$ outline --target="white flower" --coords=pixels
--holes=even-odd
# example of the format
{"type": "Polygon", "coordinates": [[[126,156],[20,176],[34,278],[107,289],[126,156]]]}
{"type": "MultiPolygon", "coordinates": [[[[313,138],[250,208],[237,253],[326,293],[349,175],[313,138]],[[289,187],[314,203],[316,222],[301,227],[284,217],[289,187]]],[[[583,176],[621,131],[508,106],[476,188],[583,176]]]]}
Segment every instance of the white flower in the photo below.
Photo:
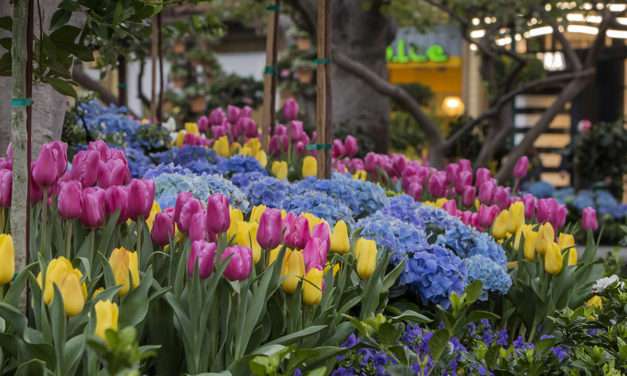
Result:
{"type": "MultiPolygon", "coordinates": [[[[174,118],[172,117],[170,117],[166,122],[162,123],[162,126],[166,129],[171,132],[175,132],[176,128],[176,123],[174,118]]],[[[175,134],[176,136],[176,133],[175,134]]]]}
{"type": "MultiPolygon", "coordinates": [[[[602,278],[596,281],[592,288],[593,293],[598,293],[602,292],[610,286],[619,281],[620,279],[617,275],[613,275],[611,276],[602,278]]],[[[620,284],[621,288],[622,286],[622,281],[620,284]]]]}

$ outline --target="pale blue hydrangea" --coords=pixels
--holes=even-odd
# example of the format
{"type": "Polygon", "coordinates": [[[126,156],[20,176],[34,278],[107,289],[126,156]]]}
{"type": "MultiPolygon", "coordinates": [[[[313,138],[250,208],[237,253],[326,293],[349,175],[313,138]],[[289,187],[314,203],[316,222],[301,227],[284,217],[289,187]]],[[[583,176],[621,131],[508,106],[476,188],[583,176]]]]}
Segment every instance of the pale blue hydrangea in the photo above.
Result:
{"type": "Polygon", "coordinates": [[[392,261],[398,263],[407,253],[422,249],[428,246],[425,232],[421,229],[408,223],[388,215],[379,212],[357,221],[356,228],[361,229],[361,236],[366,238],[375,240],[378,246],[392,252],[392,261]]]}
{"type": "Polygon", "coordinates": [[[353,216],[351,210],[341,202],[321,192],[314,191],[292,194],[288,198],[284,199],[280,207],[284,210],[298,214],[307,212],[325,220],[332,226],[339,220],[344,220],[348,225],[353,225],[353,216]]]}
{"type": "Polygon", "coordinates": [[[146,179],[153,179],[162,174],[177,174],[188,175],[193,173],[190,170],[181,166],[175,165],[172,163],[167,164],[161,164],[150,169],[146,171],[143,177],[146,179]]]}
{"type": "Polygon", "coordinates": [[[257,180],[243,188],[251,204],[254,206],[262,204],[270,207],[279,208],[282,206],[283,202],[291,193],[291,187],[288,182],[274,178],[274,177],[267,176],[257,180]]]}
{"type": "Polygon", "coordinates": [[[268,175],[258,172],[251,172],[249,173],[237,173],[232,176],[230,180],[234,184],[241,189],[245,189],[249,184],[254,183],[261,179],[266,177],[268,175]]]}
{"type": "Polygon", "coordinates": [[[418,211],[421,205],[415,201],[412,197],[405,194],[401,194],[388,199],[386,206],[381,211],[382,213],[419,227],[424,228],[424,221],[418,211]]]}
{"type": "Polygon", "coordinates": [[[488,292],[497,293],[503,295],[507,293],[511,287],[512,283],[511,278],[503,266],[496,263],[492,260],[482,255],[474,255],[463,260],[468,274],[468,283],[472,282],[476,280],[481,280],[483,288],[480,299],[485,301],[488,297],[488,292]]]}
{"type": "Polygon", "coordinates": [[[250,173],[255,172],[267,175],[266,171],[259,163],[254,157],[236,155],[230,158],[226,158],[220,161],[217,165],[217,170],[219,174],[225,175],[230,177],[234,174],[239,173],[250,173]]]}
{"type": "Polygon", "coordinates": [[[449,227],[444,229],[444,233],[439,235],[437,239],[437,244],[447,247],[460,257],[465,258],[471,257],[477,255],[482,255],[495,262],[503,268],[505,267],[507,260],[504,249],[490,236],[486,233],[478,231],[459,222],[459,225],[449,227]]]}

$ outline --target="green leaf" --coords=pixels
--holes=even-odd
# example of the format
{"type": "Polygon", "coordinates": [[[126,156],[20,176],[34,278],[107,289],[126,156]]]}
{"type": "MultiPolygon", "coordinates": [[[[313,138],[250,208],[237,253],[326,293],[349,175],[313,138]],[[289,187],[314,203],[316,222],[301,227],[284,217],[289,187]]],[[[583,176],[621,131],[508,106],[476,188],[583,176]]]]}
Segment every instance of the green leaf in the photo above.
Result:
{"type": "Polygon", "coordinates": [[[388,291],[395,283],[404,269],[406,261],[404,258],[393,270],[384,277],[383,283],[383,287],[384,291],[388,291]]]}
{"type": "Polygon", "coordinates": [[[314,325],[316,326],[311,326],[296,332],[285,335],[267,343],[265,346],[274,345],[278,344],[283,345],[289,344],[302,338],[318,333],[323,330],[328,326],[326,325],[314,325]]]}
{"type": "Polygon", "coordinates": [[[57,285],[53,283],[54,291],[53,299],[50,308],[53,342],[55,351],[55,359],[59,370],[63,363],[64,357],[64,348],[66,336],[66,319],[64,309],[64,304],[62,295],[57,285]]]}
{"type": "Polygon", "coordinates": [[[153,280],[151,269],[143,274],[142,278],[138,287],[132,290],[122,299],[120,307],[120,327],[135,326],[142,322],[146,317],[150,303],[148,296],[153,280]]]}
{"type": "Polygon", "coordinates": [[[59,8],[53,15],[50,24],[50,28],[51,30],[55,30],[66,24],[70,19],[72,15],[72,12],[62,8],[59,8]]]}
{"type": "Polygon", "coordinates": [[[467,320],[468,323],[473,322],[479,321],[483,319],[495,320],[499,319],[499,316],[493,312],[485,311],[477,310],[479,311],[474,311],[469,314],[467,320]]]}
{"type": "Polygon", "coordinates": [[[397,316],[391,317],[392,320],[397,321],[408,321],[416,323],[427,323],[432,322],[432,320],[425,316],[414,311],[408,310],[405,311],[397,316]]]}
{"type": "Polygon", "coordinates": [[[32,359],[24,363],[20,364],[16,371],[15,376],[21,376],[42,375],[48,375],[49,373],[46,368],[46,364],[44,361],[37,359],[32,359]]]}
{"type": "Polygon", "coordinates": [[[38,263],[32,263],[24,268],[21,272],[18,273],[15,279],[11,284],[9,288],[4,297],[4,302],[9,304],[17,308],[18,307],[21,295],[26,285],[30,272],[38,263]]]}
{"type": "Polygon", "coordinates": [[[433,362],[436,363],[440,358],[442,354],[448,345],[449,336],[446,329],[441,329],[434,333],[432,337],[429,342],[429,348],[431,351],[433,362]]]}
{"type": "Polygon", "coordinates": [[[77,94],[75,90],[70,81],[64,80],[59,78],[51,77],[46,77],[45,81],[52,86],[55,90],[64,95],[76,98],[77,94]]]}
{"type": "Polygon", "coordinates": [[[0,302],[0,315],[15,331],[21,337],[27,325],[27,320],[17,308],[4,302],[0,302]]]}
{"type": "Polygon", "coordinates": [[[75,26],[69,25],[64,25],[50,34],[50,39],[56,44],[61,46],[65,45],[74,44],[75,40],[80,35],[81,29],[75,26]]]}
{"type": "Polygon", "coordinates": [[[479,297],[480,297],[482,290],[482,284],[480,280],[475,280],[469,285],[467,287],[465,291],[466,297],[466,304],[469,306],[476,302],[479,297]]]}
{"type": "Polygon", "coordinates": [[[64,357],[65,374],[73,374],[75,369],[77,368],[82,357],[85,349],[85,337],[82,333],[72,338],[66,342],[64,352],[63,359],[64,357]]]}

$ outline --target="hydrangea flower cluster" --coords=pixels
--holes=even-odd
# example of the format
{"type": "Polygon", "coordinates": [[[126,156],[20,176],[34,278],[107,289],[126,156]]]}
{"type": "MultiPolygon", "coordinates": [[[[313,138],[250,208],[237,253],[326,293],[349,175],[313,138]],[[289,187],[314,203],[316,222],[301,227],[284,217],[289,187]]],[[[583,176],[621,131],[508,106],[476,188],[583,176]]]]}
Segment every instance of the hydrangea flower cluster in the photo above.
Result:
{"type": "Polygon", "coordinates": [[[211,164],[217,164],[221,159],[213,150],[200,146],[185,145],[185,146],[178,148],[173,148],[167,151],[159,153],[154,153],[152,156],[160,163],[165,164],[172,163],[176,165],[180,165],[185,167],[192,162],[200,160],[205,160],[211,164]]]}
{"type": "Polygon", "coordinates": [[[286,199],[291,193],[291,185],[285,181],[274,178],[274,177],[267,176],[258,180],[254,180],[255,184],[249,184],[242,187],[252,205],[256,206],[262,204],[268,206],[268,207],[281,208],[284,199],[286,199]]]}
{"type": "Polygon", "coordinates": [[[145,153],[138,149],[129,147],[125,149],[126,156],[128,163],[129,169],[133,178],[140,178],[144,176],[147,170],[151,169],[155,166],[149,157],[145,155],[145,153]]]}
{"type": "Polygon", "coordinates": [[[255,158],[247,156],[235,155],[233,157],[221,160],[217,165],[217,171],[221,174],[229,177],[237,173],[252,173],[254,172],[262,174],[267,175],[266,171],[259,163],[255,158]]]}
{"type": "Polygon", "coordinates": [[[188,175],[193,173],[190,170],[184,167],[178,165],[174,165],[172,162],[168,164],[161,164],[157,166],[146,171],[143,178],[149,179],[153,179],[162,174],[175,174],[188,175]]]}
{"type": "Polygon", "coordinates": [[[460,257],[465,258],[471,257],[477,255],[481,255],[491,260],[500,266],[505,267],[507,261],[505,253],[503,249],[491,236],[486,233],[480,232],[459,222],[457,226],[446,227],[444,233],[440,234],[437,239],[437,243],[451,250],[460,257]]]}
{"type": "Polygon", "coordinates": [[[251,172],[249,173],[235,173],[231,178],[231,182],[239,188],[244,190],[249,184],[254,183],[266,177],[268,174],[257,172],[251,172]]]}
{"type": "Polygon", "coordinates": [[[298,214],[308,212],[317,216],[325,220],[332,226],[339,220],[343,220],[349,225],[353,225],[353,216],[351,210],[340,201],[324,193],[315,191],[308,191],[303,193],[296,193],[289,196],[289,198],[283,200],[280,208],[287,210],[285,211],[293,212],[298,214]]]}
{"type": "Polygon", "coordinates": [[[491,259],[482,255],[474,255],[463,260],[467,271],[468,281],[469,283],[479,279],[482,283],[483,289],[480,300],[486,301],[488,297],[488,292],[492,292],[504,295],[508,292],[512,285],[512,281],[511,278],[503,267],[495,262],[491,259]]]}
{"type": "Polygon", "coordinates": [[[340,201],[350,208],[356,219],[372,214],[383,207],[387,202],[387,198],[383,189],[378,185],[370,182],[352,179],[349,175],[334,173],[331,180],[323,180],[311,177],[303,180],[296,184],[298,189],[306,190],[310,190],[322,192],[340,201]]]}
{"type": "Polygon", "coordinates": [[[356,227],[361,229],[361,236],[375,240],[378,246],[386,249],[392,253],[391,257],[393,262],[398,263],[407,253],[426,248],[428,245],[425,232],[415,226],[391,216],[378,212],[375,214],[362,219],[357,222],[356,227]]]}

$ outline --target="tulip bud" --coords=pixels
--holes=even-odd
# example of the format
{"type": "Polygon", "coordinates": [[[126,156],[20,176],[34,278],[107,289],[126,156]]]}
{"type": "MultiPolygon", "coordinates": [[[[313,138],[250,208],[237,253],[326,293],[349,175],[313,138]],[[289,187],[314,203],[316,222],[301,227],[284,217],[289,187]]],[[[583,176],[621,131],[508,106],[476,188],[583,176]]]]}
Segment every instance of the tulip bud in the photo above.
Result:
{"type": "Polygon", "coordinates": [[[536,244],[536,249],[540,254],[544,255],[551,244],[554,243],[555,237],[555,233],[553,228],[551,224],[547,222],[540,226],[538,238],[536,244]]]}
{"type": "Polygon", "coordinates": [[[261,247],[267,250],[274,249],[281,243],[282,237],[282,222],[280,210],[268,208],[263,213],[259,221],[259,228],[257,234],[257,240],[261,247]]]}
{"type": "Polygon", "coordinates": [[[127,295],[131,287],[135,288],[139,286],[140,277],[139,268],[138,256],[137,252],[132,252],[122,247],[113,250],[109,259],[109,263],[115,279],[116,285],[120,285],[121,287],[119,291],[120,296],[124,296],[127,295]]]}
{"type": "Polygon", "coordinates": [[[351,158],[355,156],[359,150],[359,148],[358,143],[356,138],[350,135],[347,135],[344,141],[344,144],[346,155],[351,158]]]}
{"type": "Polygon", "coordinates": [[[81,216],[83,203],[81,182],[74,180],[62,183],[58,196],[58,200],[57,205],[60,216],[66,219],[77,219],[81,216]]]}
{"type": "Polygon", "coordinates": [[[440,172],[435,172],[429,177],[428,183],[429,193],[434,197],[442,197],[446,195],[446,177],[444,173],[440,172]]]}
{"type": "Polygon", "coordinates": [[[529,161],[527,156],[521,156],[517,161],[514,167],[513,171],[513,175],[516,179],[520,179],[526,176],[528,169],[529,165],[529,161]]]}
{"type": "Polygon", "coordinates": [[[334,226],[330,241],[330,251],[338,253],[343,254],[347,253],[350,249],[350,242],[347,225],[343,220],[338,220],[334,226]]]}
{"type": "Polygon", "coordinates": [[[192,216],[189,225],[188,233],[188,237],[192,242],[200,240],[205,240],[207,236],[206,221],[206,214],[204,210],[199,210],[192,216]]]}
{"type": "Polygon", "coordinates": [[[446,166],[446,178],[448,183],[454,185],[456,185],[456,181],[457,181],[460,170],[460,166],[456,163],[451,163],[446,166]]]}
{"type": "Polygon", "coordinates": [[[552,212],[556,209],[556,202],[551,199],[541,199],[537,201],[536,212],[536,218],[538,223],[549,222],[552,216],[552,212]]]}
{"type": "Polygon", "coordinates": [[[207,230],[214,234],[219,234],[228,230],[230,223],[230,214],[228,197],[221,194],[217,193],[209,196],[207,203],[207,230]]]}
{"type": "Polygon", "coordinates": [[[227,239],[232,239],[235,237],[237,229],[237,225],[240,221],[244,221],[244,216],[242,211],[236,208],[230,206],[229,210],[230,220],[230,224],[228,229],[227,230],[227,239]]]}
{"type": "Polygon", "coordinates": [[[551,218],[550,220],[555,229],[559,229],[563,227],[566,221],[566,218],[568,214],[568,211],[565,205],[559,204],[556,203],[555,207],[552,213],[551,218]]]}
{"type": "Polygon", "coordinates": [[[224,276],[228,279],[232,281],[236,280],[241,281],[249,277],[252,270],[252,251],[248,248],[240,246],[230,246],[225,249],[222,255],[221,260],[223,261],[232,255],[224,272],[224,276]]]}
{"type": "Polygon", "coordinates": [[[536,206],[536,199],[533,195],[529,194],[525,194],[522,198],[524,204],[525,210],[525,218],[529,220],[535,218],[536,206]]]}
{"type": "Polygon", "coordinates": [[[49,144],[44,144],[41,148],[39,155],[32,168],[32,177],[35,183],[40,187],[47,188],[53,185],[61,174],[58,168],[59,167],[58,158],[60,158],[58,151],[49,144]]]}
{"type": "Polygon", "coordinates": [[[199,131],[204,133],[208,131],[210,122],[208,117],[204,115],[200,117],[197,122],[199,131]]]}
{"type": "Polygon", "coordinates": [[[524,251],[523,249],[525,259],[532,262],[535,258],[536,246],[539,234],[535,231],[529,229],[523,232],[524,240],[524,251]]]}
{"type": "Polygon", "coordinates": [[[151,231],[151,238],[154,244],[160,246],[164,246],[168,244],[174,236],[175,232],[175,228],[173,218],[168,214],[164,212],[157,214],[155,218],[154,224],[151,231]]]}
{"type": "Polygon", "coordinates": [[[356,249],[357,266],[356,267],[357,273],[362,280],[365,280],[371,277],[374,272],[376,268],[377,252],[377,247],[375,241],[362,238],[357,240],[355,247],[356,249]]]}
{"type": "Polygon", "coordinates": [[[338,159],[338,158],[342,158],[346,153],[345,148],[341,140],[336,138],[333,142],[332,147],[332,157],[338,159]]]}
{"type": "Polygon", "coordinates": [[[226,122],[226,117],[224,111],[220,108],[214,108],[216,109],[212,110],[209,116],[209,123],[212,125],[221,125],[225,120],[226,122]]]}
{"type": "Polygon", "coordinates": [[[301,280],[305,274],[305,265],[303,252],[287,249],[285,253],[281,271],[281,275],[284,279],[282,283],[282,288],[286,293],[291,294],[295,292],[301,280]]]}
{"type": "Polygon", "coordinates": [[[499,186],[495,188],[494,195],[493,199],[495,204],[500,208],[505,209],[509,207],[511,201],[510,200],[509,191],[505,188],[499,186]]]}
{"type": "Polygon", "coordinates": [[[323,270],[316,268],[312,268],[304,275],[303,288],[303,300],[304,304],[309,305],[316,305],[320,303],[322,297],[323,279],[323,270]]]}
{"type": "Polygon", "coordinates": [[[251,222],[255,222],[259,223],[261,217],[267,208],[265,205],[261,204],[256,206],[251,210],[250,218],[249,218],[251,222]]]}
{"type": "MultiPolygon", "coordinates": [[[[330,247],[330,228],[329,224],[325,221],[320,219],[311,230],[312,232],[311,237],[318,238],[323,242],[324,247],[324,260],[326,260],[326,255],[330,247]]],[[[310,225],[313,221],[309,221],[310,225]]]]}
{"type": "Polygon", "coordinates": [[[259,150],[254,156],[254,157],[260,165],[261,166],[264,168],[266,167],[268,162],[267,155],[264,150],[259,150]]]}
{"type": "Polygon", "coordinates": [[[492,224],[495,218],[492,214],[493,214],[493,210],[488,206],[482,205],[479,208],[477,221],[480,228],[485,229],[489,228],[492,224]]]}
{"type": "Polygon", "coordinates": [[[7,169],[0,169],[0,208],[7,208],[11,206],[12,192],[12,171],[7,169]]]}
{"type": "Polygon", "coordinates": [[[290,248],[303,249],[309,239],[309,227],[308,220],[302,216],[296,216],[289,212],[283,222],[284,232],[284,244],[290,248]]]}
{"type": "Polygon", "coordinates": [[[466,159],[459,159],[457,163],[459,164],[460,168],[460,172],[463,171],[473,172],[472,171],[472,164],[470,160],[466,159]]]}
{"type": "Polygon", "coordinates": [[[100,300],[95,304],[94,308],[96,316],[96,324],[95,335],[102,339],[106,339],[106,331],[109,329],[117,331],[118,327],[118,323],[119,311],[118,305],[110,300],[100,300]]]}
{"type": "Polygon", "coordinates": [[[214,261],[217,246],[215,243],[211,243],[201,240],[193,241],[188,259],[188,263],[187,267],[189,276],[193,276],[194,270],[197,265],[200,279],[205,279],[209,277],[213,271],[214,261]]]}
{"type": "Polygon", "coordinates": [[[496,185],[493,180],[489,180],[482,183],[479,187],[479,193],[478,197],[481,203],[488,204],[492,203],[493,198],[496,187],[496,185]]]}
{"type": "Polygon", "coordinates": [[[491,180],[491,171],[485,168],[479,168],[476,170],[475,177],[475,186],[479,188],[480,188],[482,184],[486,182],[491,180]]]}
{"type": "MultiPolygon", "coordinates": [[[[121,223],[125,222],[128,218],[127,208],[128,204],[128,191],[126,187],[120,186],[112,186],[107,188],[105,192],[105,207],[107,215],[111,215],[118,211],[119,211],[119,218],[118,222],[121,223]]],[[[60,206],[60,200],[59,203],[60,206]]]]}
{"type": "Polygon", "coordinates": [[[509,224],[511,221],[511,216],[509,210],[503,210],[497,215],[493,224],[492,230],[492,234],[494,238],[498,239],[502,239],[506,237],[509,228],[509,224]]]}
{"type": "Polygon", "coordinates": [[[555,275],[559,274],[561,272],[563,265],[563,257],[559,245],[552,241],[548,245],[546,251],[544,262],[545,271],[550,274],[555,275]]]}
{"type": "Polygon", "coordinates": [[[228,137],[225,135],[216,140],[213,145],[213,149],[219,156],[224,157],[229,157],[230,155],[230,150],[228,137]]]}
{"type": "Polygon", "coordinates": [[[597,220],[596,210],[591,207],[587,207],[583,209],[582,216],[581,225],[583,230],[588,231],[596,231],[599,226],[597,220]]]}
{"type": "Polygon", "coordinates": [[[83,191],[83,206],[81,212],[80,220],[84,225],[93,229],[102,226],[105,221],[105,200],[106,198],[105,191],[100,188],[88,188],[83,191]]]}
{"type": "Polygon", "coordinates": [[[128,198],[127,213],[129,218],[134,219],[138,219],[139,217],[148,218],[154,201],[154,183],[150,180],[145,180],[133,179],[129,185],[128,190],[128,198]]]}
{"type": "Polygon", "coordinates": [[[509,210],[510,212],[510,221],[511,221],[509,225],[508,232],[513,233],[517,232],[525,223],[525,210],[524,205],[521,201],[517,201],[511,205],[509,210]]]}
{"type": "Polygon", "coordinates": [[[288,172],[288,167],[287,162],[283,161],[274,161],[272,164],[271,171],[273,176],[280,180],[287,180],[288,172]]]}
{"type": "Polygon", "coordinates": [[[309,270],[312,268],[322,268],[326,263],[326,255],[324,241],[318,238],[312,237],[308,241],[304,248],[303,252],[305,265],[305,270],[309,270]]]}
{"type": "Polygon", "coordinates": [[[449,215],[453,216],[457,216],[458,212],[456,202],[455,200],[449,200],[445,202],[442,207],[449,215]]]}
{"type": "Polygon", "coordinates": [[[174,216],[173,218],[175,222],[179,222],[181,212],[183,207],[189,200],[193,198],[193,194],[190,192],[183,192],[179,193],[176,199],[175,207],[174,216]]]}
{"type": "Polygon", "coordinates": [[[315,177],[317,174],[317,161],[315,157],[311,156],[306,156],[303,160],[302,172],[302,176],[305,177],[315,177]]]}
{"type": "Polygon", "coordinates": [[[283,115],[286,120],[290,121],[294,120],[298,117],[299,107],[299,106],[297,102],[294,98],[290,98],[286,100],[286,101],[283,108],[283,115]]]}
{"type": "Polygon", "coordinates": [[[11,282],[14,276],[15,270],[15,254],[13,240],[11,235],[7,234],[0,234],[0,286],[11,282]]]}
{"type": "Polygon", "coordinates": [[[458,194],[462,194],[464,191],[466,187],[468,187],[472,186],[472,178],[473,176],[471,172],[465,170],[460,172],[455,183],[455,189],[458,194]]]}
{"type": "Polygon", "coordinates": [[[192,217],[197,213],[203,211],[202,204],[196,198],[191,198],[186,202],[182,208],[179,216],[179,220],[177,221],[177,225],[180,231],[187,234],[190,226],[192,217]]]}
{"type": "Polygon", "coordinates": [[[86,301],[86,295],[81,284],[81,274],[76,268],[73,271],[68,273],[57,285],[63,299],[64,309],[65,313],[69,316],[75,316],[82,312],[86,301]]]}
{"type": "Polygon", "coordinates": [[[237,123],[237,122],[240,117],[241,109],[235,106],[229,105],[228,104],[227,111],[227,119],[229,123],[233,124],[237,123]]]}

